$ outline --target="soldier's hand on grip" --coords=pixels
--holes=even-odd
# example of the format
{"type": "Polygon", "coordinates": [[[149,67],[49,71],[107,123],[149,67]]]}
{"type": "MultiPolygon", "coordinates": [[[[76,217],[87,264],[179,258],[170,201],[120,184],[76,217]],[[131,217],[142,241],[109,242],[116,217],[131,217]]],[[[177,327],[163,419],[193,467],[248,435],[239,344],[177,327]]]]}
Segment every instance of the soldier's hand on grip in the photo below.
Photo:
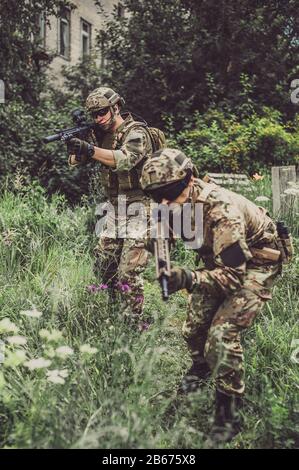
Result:
{"type": "Polygon", "coordinates": [[[189,292],[191,292],[193,288],[194,283],[193,276],[193,272],[189,270],[180,268],[173,268],[170,272],[170,276],[168,282],[169,295],[177,291],[182,289],[186,289],[189,292]]]}
{"type": "Polygon", "coordinates": [[[93,156],[94,152],[94,145],[87,142],[79,139],[77,138],[71,138],[67,143],[67,147],[68,153],[72,155],[76,155],[76,160],[82,162],[84,162],[88,160],[93,156]]]}

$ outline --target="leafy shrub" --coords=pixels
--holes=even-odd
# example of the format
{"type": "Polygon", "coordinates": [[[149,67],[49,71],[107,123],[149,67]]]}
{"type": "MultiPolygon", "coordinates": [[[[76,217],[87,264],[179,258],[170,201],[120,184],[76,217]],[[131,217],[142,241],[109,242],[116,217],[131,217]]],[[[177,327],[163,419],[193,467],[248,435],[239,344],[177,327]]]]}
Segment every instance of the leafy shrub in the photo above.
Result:
{"type": "Polygon", "coordinates": [[[171,144],[181,147],[195,162],[199,170],[203,174],[207,171],[232,172],[246,172],[250,174],[272,165],[287,165],[299,162],[299,130],[298,123],[291,124],[283,124],[279,112],[265,107],[263,115],[254,114],[239,121],[235,115],[227,115],[220,111],[212,110],[203,115],[195,113],[193,129],[190,125],[171,139],[171,144]]]}
{"type": "Polygon", "coordinates": [[[79,106],[79,102],[70,98],[66,103],[62,102],[58,103],[50,94],[49,97],[43,99],[37,107],[28,106],[21,100],[10,101],[0,108],[0,145],[2,150],[0,161],[0,184],[4,184],[5,177],[15,175],[18,171],[33,179],[38,179],[51,195],[56,192],[62,193],[72,202],[79,202],[82,195],[88,191],[88,168],[77,169],[68,167],[66,147],[61,143],[57,142],[46,145],[42,142],[43,137],[54,133],[54,129],[62,129],[73,125],[70,116],[71,110],[79,106]]]}

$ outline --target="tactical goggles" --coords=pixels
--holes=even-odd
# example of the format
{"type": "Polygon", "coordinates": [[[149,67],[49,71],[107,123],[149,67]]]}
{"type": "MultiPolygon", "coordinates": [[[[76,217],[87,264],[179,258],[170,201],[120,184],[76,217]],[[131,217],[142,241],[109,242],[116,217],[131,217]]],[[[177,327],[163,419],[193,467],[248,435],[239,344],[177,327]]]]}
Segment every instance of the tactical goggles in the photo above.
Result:
{"type": "Polygon", "coordinates": [[[156,202],[160,204],[164,198],[168,201],[174,201],[183,191],[188,185],[191,179],[192,174],[192,170],[188,168],[186,176],[182,180],[171,183],[162,187],[151,189],[144,190],[144,192],[148,197],[152,198],[156,202]]]}
{"type": "Polygon", "coordinates": [[[91,114],[92,118],[94,119],[99,116],[101,117],[105,116],[108,112],[110,108],[108,107],[106,107],[96,111],[92,111],[91,114]]]}

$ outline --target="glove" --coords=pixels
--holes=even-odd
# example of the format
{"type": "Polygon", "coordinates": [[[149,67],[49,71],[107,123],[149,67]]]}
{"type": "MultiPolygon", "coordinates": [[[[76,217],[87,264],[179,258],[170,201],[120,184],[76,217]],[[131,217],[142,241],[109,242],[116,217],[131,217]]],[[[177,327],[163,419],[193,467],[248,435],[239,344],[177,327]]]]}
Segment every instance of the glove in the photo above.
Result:
{"type": "Polygon", "coordinates": [[[186,289],[188,292],[192,292],[194,284],[193,277],[193,271],[191,271],[186,269],[178,268],[173,268],[170,272],[170,276],[168,280],[168,286],[169,294],[171,294],[177,291],[182,289],[186,289]]]}
{"type": "Polygon", "coordinates": [[[67,149],[69,154],[77,156],[76,157],[76,161],[81,163],[85,163],[87,161],[91,159],[94,154],[94,145],[87,142],[79,139],[77,138],[71,138],[67,143],[67,149]]]}

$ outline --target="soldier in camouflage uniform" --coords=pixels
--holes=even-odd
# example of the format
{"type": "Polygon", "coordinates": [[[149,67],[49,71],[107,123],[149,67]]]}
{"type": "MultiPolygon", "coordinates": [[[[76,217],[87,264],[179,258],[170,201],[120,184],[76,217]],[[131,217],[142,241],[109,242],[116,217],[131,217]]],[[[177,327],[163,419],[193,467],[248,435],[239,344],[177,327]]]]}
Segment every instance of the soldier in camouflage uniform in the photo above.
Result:
{"type": "MultiPolygon", "coordinates": [[[[169,203],[174,202],[182,205],[186,202],[191,202],[192,214],[197,203],[203,204],[203,241],[197,252],[205,267],[192,271],[187,269],[173,268],[169,280],[169,293],[185,288],[191,293],[187,317],[183,326],[183,333],[194,363],[183,380],[180,391],[189,392],[201,387],[210,373],[216,378],[216,395],[215,416],[212,431],[213,442],[229,441],[239,430],[239,417],[237,410],[244,392],[244,375],[243,354],[240,336],[253,322],[267,300],[271,299],[271,287],[281,268],[280,254],[276,240],[276,225],[267,214],[265,209],[256,205],[244,197],[217,185],[194,178],[191,161],[181,151],[169,149],[154,153],[143,169],[141,183],[145,192],[157,202],[169,203]],[[271,256],[264,253],[265,247],[270,248],[271,256]]],[[[196,221],[192,220],[193,228],[196,221]]]]}
{"type": "MultiPolygon", "coordinates": [[[[86,142],[76,138],[70,140],[68,147],[70,165],[86,164],[93,159],[98,165],[100,183],[108,200],[115,211],[118,228],[127,224],[134,215],[122,215],[118,213],[118,197],[126,201],[127,213],[130,213],[130,204],[141,202],[145,206],[149,203],[140,186],[140,179],[142,167],[147,157],[153,150],[152,141],[145,125],[135,122],[129,113],[125,119],[119,114],[124,100],[110,88],[101,87],[96,89],[86,98],[86,109],[91,115],[95,123],[94,129],[86,142]]],[[[102,231],[99,236],[99,241],[95,251],[96,259],[96,271],[101,278],[102,282],[108,285],[111,294],[117,289],[120,293],[122,298],[122,313],[127,316],[140,318],[143,308],[143,282],[141,274],[145,267],[148,255],[144,247],[143,233],[139,233],[139,238],[120,238],[107,226],[110,213],[106,218],[106,224],[102,224],[102,231]]]]}

